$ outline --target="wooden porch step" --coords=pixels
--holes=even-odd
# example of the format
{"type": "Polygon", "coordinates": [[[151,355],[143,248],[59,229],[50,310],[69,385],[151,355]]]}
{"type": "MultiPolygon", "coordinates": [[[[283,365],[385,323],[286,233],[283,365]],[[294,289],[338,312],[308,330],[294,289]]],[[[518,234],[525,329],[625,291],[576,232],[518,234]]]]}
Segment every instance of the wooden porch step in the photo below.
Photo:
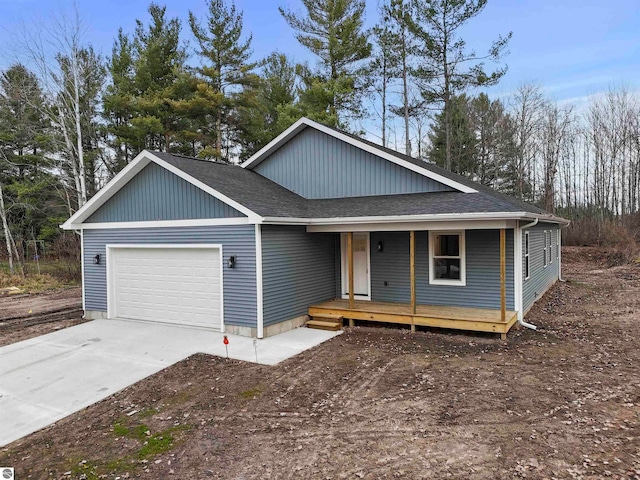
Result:
{"type": "Polygon", "coordinates": [[[314,317],[307,322],[306,326],[309,328],[325,330],[333,331],[337,331],[342,329],[342,321],[343,317],[336,315],[330,315],[324,316],[320,317],[314,317]]]}

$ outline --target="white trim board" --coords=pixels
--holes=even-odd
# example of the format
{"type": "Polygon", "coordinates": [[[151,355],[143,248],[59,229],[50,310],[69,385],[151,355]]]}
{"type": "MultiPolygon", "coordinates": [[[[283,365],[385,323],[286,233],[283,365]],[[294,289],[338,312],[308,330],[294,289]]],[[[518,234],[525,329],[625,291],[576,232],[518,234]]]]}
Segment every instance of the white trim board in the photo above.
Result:
{"type": "Polygon", "coordinates": [[[361,223],[330,225],[311,225],[307,226],[306,231],[310,233],[329,233],[352,232],[391,231],[434,231],[490,229],[513,228],[515,224],[514,221],[500,220],[493,221],[481,221],[437,222],[433,221],[415,222],[383,223],[361,223]]]}
{"type": "Polygon", "coordinates": [[[568,221],[554,217],[526,212],[474,212],[468,213],[425,214],[413,215],[376,216],[354,217],[326,217],[306,218],[284,217],[264,217],[260,223],[280,225],[301,225],[312,226],[325,225],[332,226],[356,224],[373,224],[378,225],[407,222],[416,224],[420,222],[473,221],[486,221],[490,220],[503,221],[514,221],[520,219],[538,219],[542,221],[568,225],[568,221]]]}
{"type": "Polygon", "coordinates": [[[523,233],[520,225],[518,224],[514,230],[514,308],[517,313],[519,321],[523,319],[523,310],[522,312],[523,303],[523,233]]]}
{"type": "Polygon", "coordinates": [[[429,271],[429,285],[443,285],[457,287],[462,287],[466,286],[466,230],[458,230],[448,231],[429,231],[428,249],[429,271]],[[458,251],[459,255],[456,257],[441,256],[441,258],[459,258],[460,262],[460,280],[435,278],[435,234],[446,235],[457,235],[459,239],[458,251]]]}
{"type": "Polygon", "coordinates": [[[257,338],[262,339],[264,336],[264,306],[263,283],[263,266],[262,243],[262,236],[261,225],[257,224],[255,226],[256,263],[256,273],[257,317],[257,338]]]}
{"type": "Polygon", "coordinates": [[[289,141],[293,137],[305,128],[310,127],[353,146],[438,182],[464,193],[477,193],[477,190],[455,181],[442,175],[436,173],[426,168],[421,167],[388,152],[382,149],[309,119],[303,117],[278,136],[246,161],[240,165],[243,168],[252,168],[256,166],[264,160],[273,152],[289,141]]]}
{"type": "Polygon", "coordinates": [[[137,243],[133,244],[126,244],[105,244],[105,251],[106,280],[107,302],[107,319],[117,318],[117,310],[116,312],[114,289],[115,288],[112,258],[112,251],[119,249],[202,249],[218,250],[219,254],[220,295],[220,332],[224,333],[225,329],[224,312],[224,257],[222,244],[172,244],[168,243],[158,244],[137,243]]]}
{"type": "MultiPolygon", "coordinates": [[[[340,291],[342,299],[349,299],[348,288],[348,269],[347,236],[343,232],[340,236],[341,264],[341,280],[340,291]]],[[[371,254],[370,233],[366,231],[366,241],[367,263],[366,270],[368,294],[366,295],[359,295],[354,293],[354,299],[359,300],[364,300],[371,301],[371,254]]],[[[354,242],[356,234],[361,234],[364,232],[354,232],[354,242]]]]}
{"type": "Polygon", "coordinates": [[[123,229],[146,228],[190,227],[203,226],[245,225],[253,223],[246,217],[233,217],[229,218],[207,219],[172,220],[158,221],[111,222],[93,223],[86,223],[71,226],[75,229],[81,230],[90,229],[123,229]]]}
{"type": "Polygon", "coordinates": [[[111,198],[138,173],[151,162],[153,162],[214,197],[244,214],[254,223],[260,222],[262,217],[246,207],[163,160],[149,151],[144,150],[91,199],[65,222],[60,227],[66,230],[74,230],[80,228],[80,225],[111,198]]]}
{"type": "Polygon", "coordinates": [[[84,232],[80,229],[81,253],[81,277],[82,299],[82,308],[84,313],[86,310],[86,305],[85,284],[85,262],[84,255],[85,251],[84,246],[84,232]]]}

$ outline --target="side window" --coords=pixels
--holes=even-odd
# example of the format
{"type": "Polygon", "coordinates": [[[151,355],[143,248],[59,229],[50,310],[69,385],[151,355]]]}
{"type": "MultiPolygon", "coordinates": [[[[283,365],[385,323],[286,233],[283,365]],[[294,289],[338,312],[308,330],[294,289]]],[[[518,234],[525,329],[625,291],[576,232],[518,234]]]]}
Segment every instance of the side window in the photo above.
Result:
{"type": "Polygon", "coordinates": [[[549,231],[548,242],[549,264],[553,263],[553,262],[554,254],[553,256],[552,233],[554,231],[549,231]]]}
{"type": "Polygon", "coordinates": [[[556,231],[556,259],[559,259],[560,247],[561,249],[560,240],[560,231],[559,227],[556,231]]]}
{"type": "Polygon", "coordinates": [[[548,231],[546,230],[544,231],[543,246],[543,267],[547,268],[548,262],[548,246],[547,248],[548,242],[548,231]]]}
{"type": "Polygon", "coordinates": [[[525,280],[530,277],[530,252],[529,247],[530,245],[529,234],[526,230],[524,240],[524,266],[525,280]]]}

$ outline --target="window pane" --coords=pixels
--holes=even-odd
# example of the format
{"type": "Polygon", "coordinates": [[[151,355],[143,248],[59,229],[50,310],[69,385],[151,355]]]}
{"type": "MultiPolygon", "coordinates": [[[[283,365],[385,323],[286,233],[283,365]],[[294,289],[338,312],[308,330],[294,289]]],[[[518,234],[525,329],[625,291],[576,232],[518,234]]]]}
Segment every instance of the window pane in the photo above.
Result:
{"type": "Polygon", "coordinates": [[[435,256],[459,256],[459,235],[436,235],[435,256]]]}
{"type": "Polygon", "coordinates": [[[460,263],[460,259],[435,259],[435,278],[440,279],[449,279],[458,280],[461,278],[460,263]]]}

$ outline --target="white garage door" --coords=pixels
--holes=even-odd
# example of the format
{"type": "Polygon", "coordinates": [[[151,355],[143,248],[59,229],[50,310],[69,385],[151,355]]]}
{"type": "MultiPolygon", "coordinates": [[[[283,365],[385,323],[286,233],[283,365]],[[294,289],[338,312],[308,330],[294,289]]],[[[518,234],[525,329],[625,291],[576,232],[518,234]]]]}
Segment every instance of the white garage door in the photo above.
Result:
{"type": "Polygon", "coordinates": [[[125,318],[165,322],[221,329],[221,261],[219,248],[149,248],[125,247],[109,247],[109,267],[110,271],[109,292],[110,317],[125,318]]]}

